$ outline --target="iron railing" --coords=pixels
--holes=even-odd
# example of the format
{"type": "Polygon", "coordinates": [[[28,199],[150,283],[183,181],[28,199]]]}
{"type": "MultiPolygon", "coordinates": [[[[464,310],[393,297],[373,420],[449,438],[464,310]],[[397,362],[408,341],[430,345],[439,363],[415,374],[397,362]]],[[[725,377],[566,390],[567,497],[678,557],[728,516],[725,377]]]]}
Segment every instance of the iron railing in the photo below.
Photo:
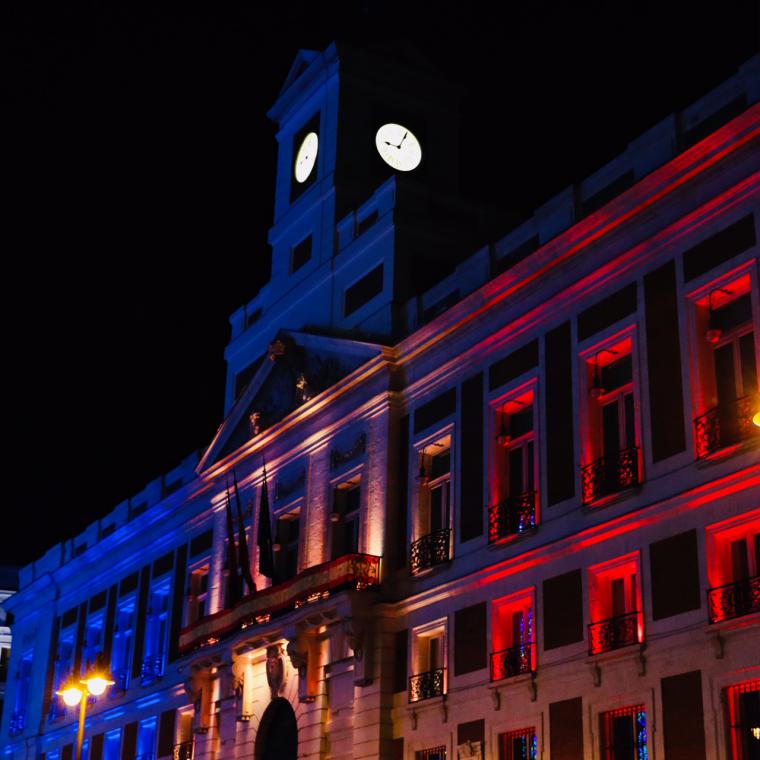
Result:
{"type": "Polygon", "coordinates": [[[25,726],[25,713],[21,712],[13,712],[10,717],[8,731],[9,736],[14,737],[23,733],[25,726]]]}
{"type": "Polygon", "coordinates": [[[639,460],[638,447],[634,446],[622,450],[611,456],[601,457],[587,465],[581,467],[583,504],[588,504],[608,495],[637,486],[639,482],[639,460]]]}
{"type": "Polygon", "coordinates": [[[438,668],[430,671],[410,676],[409,681],[409,702],[412,703],[444,695],[445,693],[445,668],[438,668]]]}
{"type": "Polygon", "coordinates": [[[164,658],[162,653],[145,656],[143,661],[141,671],[141,683],[145,685],[150,683],[163,675],[164,665],[164,658]]]}
{"type": "Polygon", "coordinates": [[[173,745],[173,760],[192,760],[193,756],[193,740],[183,742],[173,745]]]}
{"type": "Polygon", "coordinates": [[[697,457],[699,459],[707,457],[723,448],[740,443],[760,434],[760,428],[753,424],[753,415],[757,411],[759,401],[758,396],[749,395],[715,407],[694,419],[697,457]]]}
{"type": "Polygon", "coordinates": [[[536,491],[528,491],[489,507],[489,542],[493,543],[501,539],[527,532],[536,528],[536,491]]]}
{"type": "Polygon", "coordinates": [[[589,624],[589,655],[595,655],[625,647],[638,643],[638,629],[639,613],[637,611],[589,624]]]}
{"type": "Polygon", "coordinates": [[[490,675],[491,681],[495,681],[513,677],[518,675],[532,672],[532,651],[533,641],[495,652],[490,655],[490,675]]]}
{"type": "Polygon", "coordinates": [[[760,575],[743,579],[708,590],[708,609],[710,624],[747,615],[760,611],[760,575]]]}
{"type": "Polygon", "coordinates": [[[412,575],[416,574],[424,570],[449,561],[450,557],[450,543],[451,529],[445,528],[424,536],[412,543],[410,547],[410,571],[412,575]]]}

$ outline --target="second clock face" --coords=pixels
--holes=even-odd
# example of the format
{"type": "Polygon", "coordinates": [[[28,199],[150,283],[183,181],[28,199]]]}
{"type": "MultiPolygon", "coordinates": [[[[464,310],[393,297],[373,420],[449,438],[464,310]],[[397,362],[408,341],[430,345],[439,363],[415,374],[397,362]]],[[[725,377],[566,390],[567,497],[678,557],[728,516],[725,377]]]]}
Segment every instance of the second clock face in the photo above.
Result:
{"type": "Polygon", "coordinates": [[[400,171],[410,171],[416,168],[421,162],[422,154],[420,143],[414,134],[407,128],[401,125],[393,123],[386,123],[378,129],[375,140],[377,149],[383,160],[393,168],[400,171]]]}
{"type": "Polygon", "coordinates": [[[304,183],[310,176],[314,168],[317,158],[319,142],[318,136],[316,132],[309,132],[304,138],[297,152],[294,165],[294,175],[297,182],[304,183]]]}

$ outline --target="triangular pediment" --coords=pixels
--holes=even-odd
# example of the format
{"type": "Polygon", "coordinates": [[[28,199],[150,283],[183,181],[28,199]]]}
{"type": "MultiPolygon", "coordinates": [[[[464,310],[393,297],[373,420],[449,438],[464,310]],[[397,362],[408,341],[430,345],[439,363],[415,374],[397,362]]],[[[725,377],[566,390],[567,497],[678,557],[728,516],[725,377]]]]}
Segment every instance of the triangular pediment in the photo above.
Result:
{"type": "Polygon", "coordinates": [[[237,450],[252,438],[279,422],[297,409],[326,391],[368,361],[382,354],[384,348],[377,344],[291,331],[281,331],[270,346],[268,356],[264,357],[253,377],[234,405],[199,464],[199,472],[237,450]]]}

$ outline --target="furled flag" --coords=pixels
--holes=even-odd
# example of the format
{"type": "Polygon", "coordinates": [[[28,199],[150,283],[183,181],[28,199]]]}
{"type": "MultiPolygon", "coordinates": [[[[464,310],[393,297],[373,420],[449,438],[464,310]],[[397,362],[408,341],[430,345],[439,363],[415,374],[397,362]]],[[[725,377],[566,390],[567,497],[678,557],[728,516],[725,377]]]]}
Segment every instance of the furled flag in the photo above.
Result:
{"type": "Polygon", "coordinates": [[[266,466],[264,462],[264,471],[260,504],[257,538],[257,543],[259,551],[259,572],[263,575],[273,580],[275,575],[272,536],[266,470],[266,466]]]}
{"type": "Polygon", "coordinates": [[[235,535],[229,488],[227,488],[226,514],[228,543],[227,548],[227,583],[226,608],[232,608],[236,603],[240,601],[242,594],[242,582],[239,572],[238,554],[235,539],[235,535]]]}
{"type": "Polygon", "coordinates": [[[249,552],[247,545],[247,539],[243,515],[240,500],[235,471],[233,467],[233,487],[235,500],[238,525],[239,539],[239,554],[238,558],[240,563],[241,576],[247,586],[248,594],[254,593],[256,589],[254,580],[251,573],[249,552]]]}

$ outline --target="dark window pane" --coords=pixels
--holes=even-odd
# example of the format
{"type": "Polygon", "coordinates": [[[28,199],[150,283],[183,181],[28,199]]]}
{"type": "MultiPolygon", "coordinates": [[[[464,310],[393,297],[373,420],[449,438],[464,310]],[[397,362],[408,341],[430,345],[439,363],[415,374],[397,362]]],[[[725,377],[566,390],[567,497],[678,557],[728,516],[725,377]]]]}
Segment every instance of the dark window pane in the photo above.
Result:
{"type": "Polygon", "coordinates": [[[632,382],[632,358],[630,353],[625,356],[616,360],[601,368],[601,380],[603,386],[608,392],[632,382]]]}
{"type": "Polygon", "coordinates": [[[517,438],[533,430],[533,406],[528,406],[517,412],[508,415],[509,435],[513,438],[517,438]]]}
{"type": "Polygon", "coordinates": [[[619,410],[619,403],[616,401],[603,407],[603,452],[606,457],[614,457],[620,449],[619,410]]]}
{"type": "Polygon", "coordinates": [[[748,293],[727,303],[723,306],[712,310],[711,319],[711,327],[720,329],[724,331],[729,331],[735,328],[748,323],[751,321],[751,305],[750,294],[748,293]]]}
{"type": "Polygon", "coordinates": [[[293,247],[291,259],[291,272],[294,273],[306,264],[312,258],[312,236],[310,235],[293,247]]]}
{"type": "Polygon", "coordinates": [[[636,445],[635,432],[634,409],[634,401],[633,394],[630,393],[625,395],[624,400],[625,428],[625,446],[628,448],[632,447],[636,445]]]}
{"type": "Polygon", "coordinates": [[[736,385],[733,356],[733,344],[729,343],[714,350],[715,373],[717,386],[718,404],[721,406],[728,405],[736,399],[736,385]]]}
{"type": "Polygon", "coordinates": [[[431,461],[430,476],[433,479],[437,478],[450,472],[450,450],[447,450],[439,454],[433,456],[431,461]]]}
{"type": "Polygon", "coordinates": [[[751,332],[742,336],[739,341],[743,391],[743,395],[749,395],[757,393],[758,388],[757,379],[757,366],[755,356],[754,337],[754,333],[751,332]]]}
{"type": "Polygon", "coordinates": [[[733,576],[733,580],[736,581],[749,577],[749,562],[746,539],[742,538],[731,542],[731,555],[733,576]]]}
{"type": "Polygon", "coordinates": [[[383,290],[383,265],[381,264],[348,288],[345,292],[345,301],[344,314],[347,316],[353,313],[383,290]]]}
{"type": "Polygon", "coordinates": [[[509,451],[508,457],[509,479],[509,496],[516,497],[524,491],[523,474],[523,458],[524,450],[522,446],[509,451]]]}

